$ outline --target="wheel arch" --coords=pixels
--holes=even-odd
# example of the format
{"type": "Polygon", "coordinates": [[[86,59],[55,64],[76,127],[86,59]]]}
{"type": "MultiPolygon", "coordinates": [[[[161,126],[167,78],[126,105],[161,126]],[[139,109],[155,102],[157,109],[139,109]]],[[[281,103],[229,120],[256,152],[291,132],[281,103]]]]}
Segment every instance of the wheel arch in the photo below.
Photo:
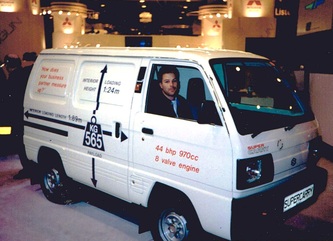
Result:
{"type": "Polygon", "coordinates": [[[67,176],[62,160],[61,156],[60,156],[59,152],[51,148],[43,146],[41,146],[38,152],[37,159],[37,161],[41,168],[42,167],[48,167],[53,166],[57,168],[58,170],[62,172],[67,176]]]}
{"type": "Polygon", "coordinates": [[[195,217],[200,224],[201,225],[197,212],[192,202],[188,196],[182,191],[178,189],[172,187],[161,183],[157,181],[153,187],[148,200],[148,206],[147,206],[149,210],[153,209],[155,205],[163,205],[164,203],[168,203],[169,201],[167,197],[173,197],[173,200],[178,202],[179,205],[189,205],[186,207],[192,210],[195,217]]]}

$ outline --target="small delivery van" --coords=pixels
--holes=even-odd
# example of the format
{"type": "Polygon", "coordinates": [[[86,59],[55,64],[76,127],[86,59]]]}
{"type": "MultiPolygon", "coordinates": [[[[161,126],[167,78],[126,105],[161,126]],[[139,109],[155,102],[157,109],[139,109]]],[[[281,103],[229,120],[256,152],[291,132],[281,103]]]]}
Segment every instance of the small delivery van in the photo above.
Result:
{"type": "Polygon", "coordinates": [[[327,171],[317,166],[319,138],[317,123],[310,109],[300,99],[290,83],[267,58],[239,51],[169,48],[111,48],[48,49],[41,52],[31,73],[26,90],[24,105],[24,141],[27,157],[37,163],[43,192],[48,200],[57,203],[66,204],[73,199],[72,187],[80,184],[145,208],[146,212],[142,226],[148,227],[155,241],[198,240],[202,231],[226,239],[250,239],[269,221],[283,220],[315,202],[326,186],[327,171]],[[175,118],[149,111],[159,103],[154,100],[156,93],[161,91],[157,73],[164,66],[175,66],[179,72],[179,95],[185,98],[192,111],[192,118],[175,118]]]}

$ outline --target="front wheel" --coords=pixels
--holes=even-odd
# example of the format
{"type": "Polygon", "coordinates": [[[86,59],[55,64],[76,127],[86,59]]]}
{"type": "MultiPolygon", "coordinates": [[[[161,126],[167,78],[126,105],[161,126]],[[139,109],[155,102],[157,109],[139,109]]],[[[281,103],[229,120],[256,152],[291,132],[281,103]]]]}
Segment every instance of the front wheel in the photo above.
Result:
{"type": "Polygon", "coordinates": [[[46,198],[50,201],[54,203],[61,204],[68,204],[72,202],[72,201],[70,197],[70,184],[68,179],[65,174],[58,170],[57,168],[53,167],[44,167],[42,173],[42,177],[41,184],[42,190],[46,198]]]}
{"type": "Polygon", "coordinates": [[[201,232],[201,227],[198,223],[196,216],[194,212],[191,208],[183,207],[182,208],[176,207],[166,207],[156,208],[153,215],[153,223],[151,227],[151,231],[154,241],[182,241],[201,240],[198,239],[201,232]]]}

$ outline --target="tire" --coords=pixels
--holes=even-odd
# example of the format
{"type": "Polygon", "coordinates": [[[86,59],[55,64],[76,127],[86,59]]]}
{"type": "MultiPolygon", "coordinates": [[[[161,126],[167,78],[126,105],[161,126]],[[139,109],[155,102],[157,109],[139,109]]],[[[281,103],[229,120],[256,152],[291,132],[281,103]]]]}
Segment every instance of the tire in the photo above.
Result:
{"type": "MultiPolygon", "coordinates": [[[[192,206],[190,202],[180,202],[173,205],[165,205],[159,208],[155,206],[152,211],[153,221],[151,225],[151,231],[154,241],[186,241],[201,240],[200,236],[202,233],[202,229],[199,224],[198,219],[192,206]]],[[[163,204],[160,201],[159,205],[163,204]]]]}
{"type": "Polygon", "coordinates": [[[43,167],[42,170],[42,175],[41,186],[43,193],[48,200],[54,203],[61,204],[69,204],[73,202],[71,198],[71,186],[69,178],[66,176],[64,172],[55,167],[50,166],[48,167],[43,167]]]}

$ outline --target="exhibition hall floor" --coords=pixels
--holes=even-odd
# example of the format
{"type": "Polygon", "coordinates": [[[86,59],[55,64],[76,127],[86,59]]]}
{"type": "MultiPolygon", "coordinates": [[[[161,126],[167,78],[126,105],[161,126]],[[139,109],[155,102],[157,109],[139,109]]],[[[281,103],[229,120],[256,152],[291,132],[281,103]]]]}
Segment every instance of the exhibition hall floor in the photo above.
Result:
{"type": "MultiPolygon", "coordinates": [[[[17,155],[12,155],[0,158],[0,241],[74,241],[78,240],[83,241],[153,241],[149,232],[138,234],[138,221],[140,214],[134,210],[133,206],[112,198],[100,203],[92,197],[83,202],[64,206],[51,203],[44,196],[38,184],[30,185],[30,180],[14,180],[13,176],[22,168],[17,155]]],[[[285,240],[324,240],[326,241],[333,240],[333,163],[325,158],[321,158],[318,164],[328,170],[329,179],[326,191],[322,193],[317,202],[313,205],[286,221],[282,229],[268,235],[267,240],[274,241],[285,240]]]]}

